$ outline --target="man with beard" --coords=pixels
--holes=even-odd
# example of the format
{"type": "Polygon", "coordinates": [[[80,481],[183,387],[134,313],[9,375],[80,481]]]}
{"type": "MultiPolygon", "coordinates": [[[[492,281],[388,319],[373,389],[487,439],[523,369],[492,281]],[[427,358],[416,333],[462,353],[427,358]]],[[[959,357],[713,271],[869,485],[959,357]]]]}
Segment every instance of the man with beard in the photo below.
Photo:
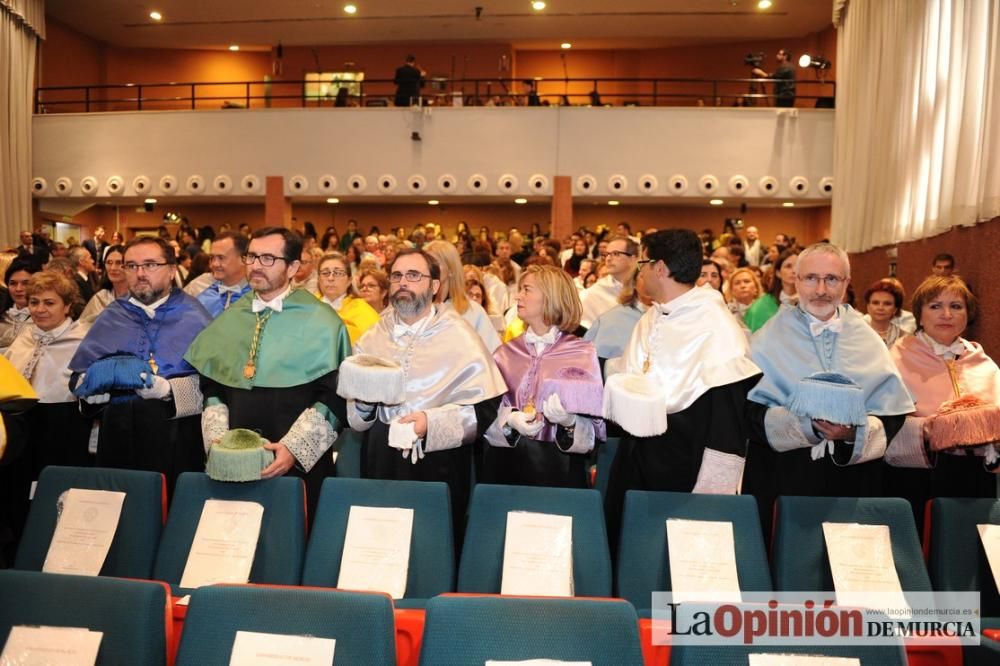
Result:
{"type": "Polygon", "coordinates": [[[757,226],[749,226],[746,230],[746,237],[743,243],[744,253],[747,263],[751,266],[760,266],[764,257],[764,249],[760,242],[757,226]]]}
{"type": "MultiPolygon", "coordinates": [[[[390,307],[383,314],[379,322],[361,337],[355,346],[356,356],[368,355],[397,364],[402,371],[402,396],[391,404],[348,401],[348,419],[352,429],[369,432],[364,470],[367,478],[443,481],[449,484],[455,528],[460,528],[469,495],[473,444],[496,418],[501,395],[506,391],[505,383],[481,338],[450,305],[432,303],[440,287],[440,269],[433,257],[422,250],[409,249],[401,250],[390,268],[390,307]]],[[[359,394],[344,373],[339,393],[351,398],[359,394]]]]}
{"type": "Polygon", "coordinates": [[[344,400],[336,395],[338,367],[351,350],[346,328],[334,310],[305,290],[291,288],[291,281],[300,267],[303,240],[298,234],[284,228],[270,227],[255,231],[243,259],[253,293],[235,302],[198,336],[185,357],[201,374],[205,405],[201,425],[206,450],[232,428],[243,428],[256,431],[269,442],[264,447],[275,454],[274,462],[260,473],[263,479],[289,475],[305,478],[310,507],[315,508],[322,480],[334,473],[334,461],[329,452],[346,418],[344,400]]]}
{"type": "Polygon", "coordinates": [[[796,283],[799,299],[797,307],[784,307],[753,336],[751,347],[752,360],[763,370],[763,378],[749,394],[747,406],[751,441],[743,490],[758,497],[763,521],[770,521],[772,500],[779,495],[810,495],[851,497],[876,496],[882,493],[882,455],[914,405],[882,340],[854,309],[841,304],[851,275],[847,253],[828,243],[819,243],[806,248],[797,258],[796,283]]]}
{"type": "Polygon", "coordinates": [[[211,320],[209,313],[194,298],[173,287],[176,269],[174,252],[162,238],[138,237],[125,245],[124,265],[130,297],[115,300],[100,314],[69,364],[72,373],[70,386],[81,399],[84,413],[102,412],[96,461],[99,466],[159,471],[166,475],[170,490],[180,472],[203,470],[204,458],[200,430],[202,396],[196,371],[182,358],[192,340],[211,320]]]}

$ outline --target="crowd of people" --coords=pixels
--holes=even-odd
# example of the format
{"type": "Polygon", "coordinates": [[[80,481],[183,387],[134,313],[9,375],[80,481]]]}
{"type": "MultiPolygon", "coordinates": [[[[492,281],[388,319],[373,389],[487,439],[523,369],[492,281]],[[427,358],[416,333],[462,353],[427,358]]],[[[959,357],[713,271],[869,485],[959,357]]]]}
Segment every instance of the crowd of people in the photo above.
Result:
{"type": "Polygon", "coordinates": [[[928,496],[994,496],[1000,434],[1000,371],[981,346],[962,337],[976,313],[976,300],[947,254],[935,258],[933,273],[915,289],[908,313],[902,283],[882,278],[863,291],[864,316],[854,307],[849,256],[826,241],[803,247],[781,233],[767,246],[755,227],[729,222],[722,236],[674,228],[634,233],[627,223],[552,239],[540,229],[472,232],[463,222],[448,236],[434,224],[363,235],[352,219],[342,235],[293,221],[293,228],[204,228],[104,242],[104,231],[61,258],[45,236],[28,232],[5,261],[0,343],[3,377],[20,375],[27,383],[5,382],[0,466],[0,544],[7,563],[27,511],[30,485],[50,463],[159,470],[171,488],[182,472],[204,470],[207,452],[234,428],[259,432],[272,457],[259,477],[301,476],[314,506],[323,479],[336,473],[338,442],[347,427],[364,435],[362,474],[370,478],[447,482],[459,537],[472,482],[587,487],[592,467],[609,434],[619,440],[607,482],[606,511],[612,542],[627,489],[754,494],[766,524],[777,495],[903,496],[919,517],[928,496]]]}

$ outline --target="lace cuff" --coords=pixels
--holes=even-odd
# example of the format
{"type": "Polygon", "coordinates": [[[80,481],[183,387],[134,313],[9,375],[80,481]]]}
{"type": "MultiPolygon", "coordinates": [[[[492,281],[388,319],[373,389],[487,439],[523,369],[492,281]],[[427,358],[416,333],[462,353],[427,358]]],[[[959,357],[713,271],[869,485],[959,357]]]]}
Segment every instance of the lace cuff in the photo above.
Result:
{"type": "Polygon", "coordinates": [[[855,442],[846,442],[842,445],[836,445],[833,460],[836,465],[841,466],[853,465],[868,462],[882,458],[886,451],[888,443],[884,426],[881,420],[874,416],[868,415],[866,426],[857,428],[855,442]]]}
{"type": "Polygon", "coordinates": [[[322,455],[328,451],[337,438],[338,434],[330,422],[315,408],[311,407],[303,411],[280,442],[291,452],[305,472],[309,472],[322,455]]]}
{"type": "Polygon", "coordinates": [[[442,407],[432,408],[424,410],[427,420],[427,432],[425,438],[424,451],[429,452],[457,448],[474,439],[476,434],[476,419],[474,405],[447,405],[442,407]]]}
{"type": "Polygon", "coordinates": [[[736,494],[740,492],[745,459],[737,455],[706,448],[704,452],[696,483],[691,492],[705,494],[736,494]]]}
{"type": "Polygon", "coordinates": [[[205,407],[202,411],[201,420],[201,427],[204,447],[207,452],[215,442],[222,438],[229,430],[229,413],[228,406],[222,403],[217,403],[205,407]]]}
{"type": "Polygon", "coordinates": [[[783,452],[803,448],[810,448],[822,441],[814,435],[810,422],[793,414],[787,409],[783,407],[772,407],[766,410],[764,422],[765,430],[769,445],[776,451],[783,452]]]}
{"type": "Polygon", "coordinates": [[[497,417],[484,434],[484,438],[489,445],[501,448],[512,448],[516,445],[518,437],[512,437],[513,441],[506,436],[504,432],[508,417],[514,409],[509,404],[501,404],[497,417]]]}
{"type": "Polygon", "coordinates": [[[925,417],[907,416],[902,427],[894,438],[888,445],[884,457],[886,463],[894,467],[928,469],[934,467],[924,435],[925,417]]]}
{"type": "Polygon", "coordinates": [[[168,379],[173,397],[175,408],[175,418],[182,418],[202,413],[204,399],[199,385],[200,379],[198,374],[168,379]]]}

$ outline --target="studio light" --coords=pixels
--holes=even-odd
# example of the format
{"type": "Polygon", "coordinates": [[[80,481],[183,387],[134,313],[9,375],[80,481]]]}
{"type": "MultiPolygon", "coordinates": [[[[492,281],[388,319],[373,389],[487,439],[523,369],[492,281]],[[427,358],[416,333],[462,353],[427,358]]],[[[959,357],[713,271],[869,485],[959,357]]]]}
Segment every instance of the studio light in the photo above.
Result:
{"type": "Polygon", "coordinates": [[[829,60],[822,56],[811,56],[808,54],[803,54],[799,60],[799,66],[802,68],[813,68],[819,70],[825,70],[830,68],[831,64],[829,60]]]}

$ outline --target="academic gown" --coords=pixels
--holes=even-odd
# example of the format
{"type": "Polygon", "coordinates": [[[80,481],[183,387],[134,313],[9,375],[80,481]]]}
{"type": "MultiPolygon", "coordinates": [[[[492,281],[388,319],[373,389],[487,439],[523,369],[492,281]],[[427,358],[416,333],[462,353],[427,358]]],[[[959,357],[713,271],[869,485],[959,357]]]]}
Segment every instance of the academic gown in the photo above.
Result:
{"type": "Polygon", "coordinates": [[[25,417],[37,404],[37,396],[32,387],[5,357],[0,356],[0,569],[12,566],[30,504],[28,496],[30,488],[31,458],[26,454],[28,437],[25,417]]]}
{"type": "Polygon", "coordinates": [[[192,297],[175,288],[164,303],[157,308],[153,319],[126,298],[116,300],[109,304],[93,324],[70,363],[72,374],[71,386],[75,385],[93,362],[119,353],[130,353],[142,359],[155,358],[159,376],[171,381],[174,390],[169,400],[135,398],[126,401],[95,405],[79,402],[84,414],[101,418],[96,462],[97,466],[155,471],[164,473],[171,494],[177,478],[183,472],[205,470],[200,422],[200,394],[180,393],[181,384],[177,380],[190,380],[196,372],[182,357],[194,338],[211,320],[210,314],[192,297]]]}

